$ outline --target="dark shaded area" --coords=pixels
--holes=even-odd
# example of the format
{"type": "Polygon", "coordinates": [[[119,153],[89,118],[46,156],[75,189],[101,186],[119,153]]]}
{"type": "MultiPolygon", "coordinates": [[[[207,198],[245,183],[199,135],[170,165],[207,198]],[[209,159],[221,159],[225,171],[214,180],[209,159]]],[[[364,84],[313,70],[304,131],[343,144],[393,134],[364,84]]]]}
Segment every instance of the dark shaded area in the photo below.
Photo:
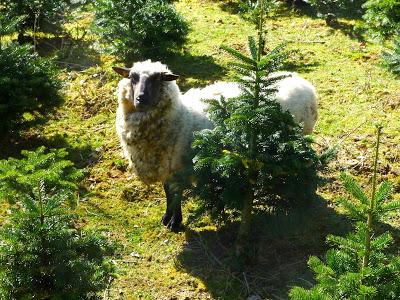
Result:
{"type": "Polygon", "coordinates": [[[92,48],[94,42],[92,41],[84,40],[83,37],[79,39],[75,39],[67,35],[63,36],[37,38],[36,51],[42,56],[55,56],[55,63],[61,68],[65,68],[70,71],[72,70],[81,71],[97,65],[101,63],[100,54],[92,48]]]}
{"type": "Polygon", "coordinates": [[[299,14],[307,16],[314,19],[316,18],[320,18],[325,20],[327,26],[328,26],[334,30],[339,30],[349,37],[360,41],[364,41],[363,34],[363,30],[352,25],[339,20],[337,19],[339,18],[347,20],[362,20],[364,12],[361,6],[364,1],[360,0],[353,1],[349,1],[346,3],[346,7],[334,9],[334,8],[329,9],[329,13],[325,15],[309,4],[303,1],[298,1],[293,1],[293,9],[299,14]]]}
{"type": "Polygon", "coordinates": [[[320,65],[320,63],[315,61],[311,62],[306,62],[303,60],[295,59],[291,59],[293,60],[287,60],[283,65],[282,69],[288,71],[302,73],[308,73],[316,70],[320,65]]]}
{"type": "MultiPolygon", "coordinates": [[[[239,224],[235,222],[223,226],[216,231],[206,229],[199,232],[188,229],[186,233],[186,244],[184,248],[177,256],[177,268],[198,278],[204,283],[209,293],[217,299],[245,299],[252,295],[257,295],[264,299],[287,299],[287,292],[295,285],[306,287],[311,287],[314,281],[312,272],[307,265],[308,258],[313,255],[323,257],[329,246],[325,243],[326,235],[331,234],[343,236],[352,229],[352,223],[345,215],[340,215],[322,198],[318,196],[306,207],[299,207],[288,210],[279,209],[272,212],[264,211],[260,208],[254,216],[252,238],[249,254],[253,257],[253,261],[247,265],[241,265],[234,255],[234,243],[239,224]]],[[[389,231],[397,242],[399,241],[400,231],[386,224],[378,224],[379,232],[389,231]]]]}
{"type": "Polygon", "coordinates": [[[328,24],[332,30],[339,30],[344,34],[353,39],[357,40],[361,42],[365,41],[365,37],[363,36],[364,32],[361,28],[357,28],[351,24],[345,23],[337,20],[333,22],[329,24],[328,24]]]}
{"type": "Polygon", "coordinates": [[[230,0],[222,0],[224,1],[220,1],[219,7],[224,11],[233,14],[238,14],[242,12],[243,10],[240,4],[240,1],[230,0]]]}
{"type": "Polygon", "coordinates": [[[338,5],[333,2],[330,5],[326,4],[325,6],[321,4],[321,10],[323,9],[326,11],[318,11],[318,8],[311,5],[305,1],[299,0],[286,0],[287,7],[295,11],[300,14],[313,18],[324,18],[330,20],[330,18],[343,18],[349,20],[361,20],[364,13],[364,11],[360,6],[366,1],[362,0],[348,1],[343,7],[339,7],[338,5]]]}
{"type": "MultiPolygon", "coordinates": [[[[317,9],[306,2],[301,0],[285,0],[273,13],[269,18],[278,18],[285,15],[287,17],[293,15],[293,13],[306,16],[313,19],[321,18],[325,20],[327,25],[334,30],[339,30],[351,38],[360,41],[365,41],[363,35],[364,31],[360,28],[357,28],[353,25],[342,22],[337,18],[348,20],[361,20],[364,13],[364,11],[361,7],[363,0],[350,1],[347,3],[345,8],[337,8],[336,11],[333,7],[327,15],[320,14],[317,9]]],[[[249,13],[244,9],[245,5],[239,0],[221,0],[219,5],[222,10],[234,14],[238,14],[248,21],[249,18],[249,13]]]]}
{"type": "MultiPolygon", "coordinates": [[[[294,11],[300,14],[308,16],[312,18],[317,18],[317,11],[308,3],[301,0],[282,0],[276,10],[273,13],[272,18],[276,16],[283,15],[287,16],[293,13],[294,11]]],[[[246,3],[247,0],[239,1],[241,0],[219,0],[219,6],[222,10],[231,14],[239,14],[243,18],[248,20],[250,17],[249,13],[250,13],[252,9],[246,3]]]]}
{"type": "Polygon", "coordinates": [[[287,7],[294,11],[298,14],[302,15],[307,16],[314,19],[317,18],[317,10],[312,6],[308,3],[300,0],[286,0],[285,2],[287,3],[287,7]]]}
{"type": "Polygon", "coordinates": [[[68,143],[66,134],[56,134],[49,137],[45,137],[38,133],[37,134],[27,133],[23,135],[9,133],[7,137],[3,137],[4,144],[3,142],[0,149],[0,159],[6,159],[10,157],[21,158],[21,150],[34,150],[40,146],[44,146],[47,148],[66,148],[69,154],[67,158],[68,159],[74,162],[77,168],[83,168],[92,164],[96,156],[96,151],[91,146],[87,144],[76,147],[72,146],[68,143]]]}
{"type": "Polygon", "coordinates": [[[313,281],[313,275],[306,264],[310,255],[323,255],[327,248],[325,241],[326,235],[331,234],[343,235],[351,229],[351,223],[343,216],[339,215],[320,197],[307,207],[303,207],[290,210],[279,210],[272,212],[259,210],[254,216],[253,229],[250,254],[255,259],[250,265],[240,266],[233,254],[238,222],[225,225],[217,231],[206,230],[199,232],[187,230],[186,234],[187,244],[177,258],[179,268],[202,280],[213,297],[220,299],[246,299],[251,295],[258,295],[262,297],[286,299],[288,290],[294,285],[306,285],[313,281]]]}
{"type": "Polygon", "coordinates": [[[228,70],[216,63],[214,58],[208,55],[194,56],[186,52],[182,53],[175,53],[168,56],[162,61],[164,63],[176,74],[180,75],[178,82],[179,87],[183,92],[193,87],[199,87],[202,85],[207,85],[217,80],[221,80],[228,70]],[[190,78],[195,79],[191,82],[190,78]]]}
{"type": "Polygon", "coordinates": [[[63,101],[60,91],[62,84],[58,76],[59,72],[56,66],[49,61],[40,57],[35,53],[33,53],[31,47],[27,46],[20,46],[15,43],[9,45],[1,49],[0,62],[0,133],[0,137],[11,130],[15,130],[26,123],[34,123],[35,120],[44,118],[61,105],[63,101]]]}

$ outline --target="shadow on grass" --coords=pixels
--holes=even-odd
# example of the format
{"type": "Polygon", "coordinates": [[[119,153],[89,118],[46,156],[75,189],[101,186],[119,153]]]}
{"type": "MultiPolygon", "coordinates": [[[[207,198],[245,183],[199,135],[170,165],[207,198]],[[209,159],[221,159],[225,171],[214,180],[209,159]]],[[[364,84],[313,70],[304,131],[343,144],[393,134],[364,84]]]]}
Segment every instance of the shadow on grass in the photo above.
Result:
{"type": "MultiPolygon", "coordinates": [[[[238,222],[228,224],[216,231],[207,229],[196,231],[188,229],[186,233],[186,244],[177,257],[177,268],[198,278],[203,282],[208,292],[216,299],[246,299],[252,295],[257,295],[264,299],[287,299],[288,291],[295,285],[307,288],[311,287],[314,281],[314,275],[307,265],[308,258],[313,255],[323,257],[328,247],[325,241],[328,234],[343,236],[352,229],[352,222],[346,217],[337,213],[334,209],[328,206],[326,201],[320,197],[315,197],[314,202],[307,207],[292,209],[288,211],[278,210],[272,213],[260,211],[254,215],[250,255],[255,258],[251,264],[241,267],[234,255],[234,243],[239,226],[238,222]]],[[[379,224],[377,234],[387,231],[393,235],[396,248],[400,240],[400,230],[386,224],[379,224]]]]}
{"type": "Polygon", "coordinates": [[[354,39],[361,42],[365,41],[365,37],[363,35],[363,30],[359,28],[357,28],[352,24],[340,21],[336,21],[329,25],[332,30],[338,30],[352,39],[354,39]]]}
{"type": "MultiPolygon", "coordinates": [[[[293,14],[306,16],[313,19],[323,18],[325,17],[319,15],[317,9],[305,1],[299,0],[286,0],[285,3],[281,4],[274,12],[270,18],[278,18],[283,16],[288,17],[293,16],[293,14]]],[[[364,12],[360,6],[366,1],[358,0],[353,1],[349,1],[344,9],[335,9],[333,6],[330,10],[330,14],[335,14],[341,18],[348,21],[352,20],[356,21],[361,20],[364,12]]],[[[360,41],[365,41],[362,30],[354,27],[354,25],[341,21],[335,20],[331,22],[327,22],[329,27],[333,30],[339,30],[351,38],[360,41]]],[[[243,19],[249,19],[249,13],[244,13],[246,5],[244,3],[247,1],[243,1],[243,4],[240,4],[240,1],[226,0],[222,0],[219,5],[222,10],[232,14],[237,14],[241,15],[243,19]]]]}
{"type": "Polygon", "coordinates": [[[305,2],[301,0],[287,0],[286,2],[288,5],[288,9],[290,9],[300,15],[306,16],[310,18],[314,19],[318,18],[317,14],[318,14],[316,9],[308,3],[305,2]]]}
{"type": "Polygon", "coordinates": [[[178,84],[183,92],[193,87],[198,87],[207,85],[217,80],[221,80],[226,73],[226,69],[216,63],[214,59],[211,55],[205,55],[195,56],[188,53],[175,53],[166,57],[164,63],[166,63],[172,71],[180,76],[178,84]]]}
{"type": "Polygon", "coordinates": [[[317,69],[320,65],[320,63],[318,62],[303,63],[301,60],[290,60],[292,61],[287,61],[284,65],[282,69],[286,71],[296,72],[301,73],[308,73],[313,71],[317,69]]]}
{"type": "MultiPolygon", "coordinates": [[[[303,15],[307,16],[311,18],[317,18],[317,11],[309,4],[301,0],[286,0],[280,2],[278,7],[275,8],[272,13],[272,17],[275,18],[281,16],[291,16],[294,12],[303,15]]],[[[231,14],[239,14],[243,19],[250,20],[250,13],[252,9],[246,4],[247,0],[220,0],[219,6],[222,10],[231,14]]]]}
{"type": "Polygon", "coordinates": [[[244,4],[239,3],[242,1],[238,0],[237,1],[229,0],[221,0],[219,6],[222,10],[231,14],[238,14],[242,12],[243,12],[243,8],[244,4]]]}
{"type": "Polygon", "coordinates": [[[343,235],[351,229],[350,222],[344,217],[338,214],[331,208],[327,206],[324,199],[320,198],[315,200],[313,204],[306,208],[299,208],[288,211],[277,211],[273,213],[263,212],[258,212],[254,217],[251,254],[255,260],[253,264],[240,268],[233,254],[235,238],[239,223],[231,223],[216,231],[209,230],[197,231],[186,231],[187,244],[177,258],[177,267],[201,280],[213,297],[220,299],[246,299],[251,295],[257,295],[263,298],[287,298],[287,291],[294,285],[305,285],[313,280],[313,276],[307,265],[308,258],[312,255],[323,255],[327,249],[325,239],[327,234],[334,234],[343,235]]]}
{"type": "MultiPolygon", "coordinates": [[[[331,12],[333,15],[335,14],[343,20],[343,21],[335,19],[335,18],[331,21],[326,21],[326,25],[333,30],[338,30],[353,39],[360,41],[365,41],[362,30],[345,21],[355,21],[362,20],[363,12],[361,5],[366,1],[356,0],[354,1],[349,1],[343,9],[335,11],[333,7],[331,12]]],[[[319,15],[317,9],[313,7],[309,4],[302,1],[293,1],[295,2],[293,6],[296,12],[314,19],[319,18],[324,19],[324,17],[319,15]]]]}
{"type": "Polygon", "coordinates": [[[69,70],[74,70],[81,71],[100,64],[101,62],[100,54],[90,47],[93,45],[93,41],[89,41],[81,39],[74,39],[68,36],[56,36],[58,37],[42,38],[38,39],[36,48],[38,53],[42,56],[56,56],[55,61],[60,67],[69,70]]]}
{"type": "Polygon", "coordinates": [[[24,135],[14,134],[10,134],[4,138],[5,143],[2,146],[0,150],[0,159],[6,159],[10,157],[20,158],[22,149],[32,151],[43,145],[48,149],[53,148],[65,148],[69,154],[67,158],[68,159],[74,162],[77,168],[83,168],[92,164],[96,156],[95,151],[91,146],[87,144],[75,147],[70,145],[64,135],[60,134],[56,134],[50,137],[45,137],[40,134],[29,134],[25,133],[24,135]]]}

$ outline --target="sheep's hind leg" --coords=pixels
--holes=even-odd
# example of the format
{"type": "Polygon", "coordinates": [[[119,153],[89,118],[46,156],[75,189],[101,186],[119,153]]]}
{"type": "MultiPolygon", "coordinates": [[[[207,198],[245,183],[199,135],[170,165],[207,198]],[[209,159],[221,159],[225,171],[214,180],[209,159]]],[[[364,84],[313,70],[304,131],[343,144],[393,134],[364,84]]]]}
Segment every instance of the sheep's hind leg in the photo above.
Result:
{"type": "Polygon", "coordinates": [[[181,224],[182,220],[181,201],[179,193],[177,193],[173,191],[168,183],[164,183],[164,188],[167,200],[167,206],[166,211],[162,219],[162,221],[163,225],[170,229],[172,231],[179,231],[181,224]]]}
{"type": "Polygon", "coordinates": [[[170,204],[172,196],[167,183],[164,183],[164,189],[166,197],[167,203],[166,211],[162,218],[162,224],[165,226],[167,226],[171,220],[173,213],[170,208],[170,204]]]}

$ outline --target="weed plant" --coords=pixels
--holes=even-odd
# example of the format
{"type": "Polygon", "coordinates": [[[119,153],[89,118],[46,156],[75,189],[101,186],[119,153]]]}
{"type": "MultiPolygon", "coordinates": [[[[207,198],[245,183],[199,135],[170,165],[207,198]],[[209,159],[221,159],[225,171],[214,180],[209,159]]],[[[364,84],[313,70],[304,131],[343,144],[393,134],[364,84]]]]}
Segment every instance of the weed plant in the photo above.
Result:
{"type": "Polygon", "coordinates": [[[385,50],[382,54],[383,62],[384,67],[385,67],[392,72],[398,75],[400,75],[400,34],[395,38],[394,42],[393,47],[394,48],[385,50]]]}
{"type": "Polygon", "coordinates": [[[365,21],[365,26],[369,32],[371,36],[376,38],[383,39],[389,38],[391,37],[400,31],[400,2],[396,0],[368,0],[363,6],[365,10],[365,13],[363,17],[365,21]]]}

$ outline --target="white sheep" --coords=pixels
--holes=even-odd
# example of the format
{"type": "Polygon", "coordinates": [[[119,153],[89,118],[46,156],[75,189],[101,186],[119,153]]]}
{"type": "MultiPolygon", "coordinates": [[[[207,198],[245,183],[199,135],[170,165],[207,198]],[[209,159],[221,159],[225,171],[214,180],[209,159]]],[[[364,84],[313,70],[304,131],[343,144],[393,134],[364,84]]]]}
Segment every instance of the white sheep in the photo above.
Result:
{"type": "Polygon", "coordinates": [[[184,169],[187,157],[190,152],[193,132],[212,127],[211,123],[202,110],[203,108],[199,100],[191,101],[182,101],[181,93],[175,81],[179,77],[171,73],[167,67],[159,62],[148,61],[135,63],[132,68],[112,68],[118,73],[126,77],[119,82],[118,89],[118,99],[119,103],[116,119],[116,128],[125,156],[129,162],[130,166],[139,179],[146,183],[163,182],[167,200],[167,209],[162,220],[163,224],[174,230],[178,229],[182,220],[179,191],[174,188],[173,177],[178,171],[184,169]]]}
{"type": "MultiPolygon", "coordinates": [[[[314,86],[308,81],[299,76],[298,74],[290,72],[275,72],[269,77],[287,76],[277,82],[275,88],[277,89],[276,100],[281,106],[283,111],[288,110],[293,116],[296,122],[303,124],[303,134],[312,134],[318,116],[317,109],[317,95],[314,86]]],[[[230,82],[218,82],[202,89],[194,88],[184,94],[184,98],[188,101],[195,99],[214,99],[219,100],[221,96],[227,99],[237,97],[241,94],[241,90],[239,84],[230,82]]]]}
{"type": "MultiPolygon", "coordinates": [[[[118,97],[119,105],[117,110],[116,127],[123,151],[134,173],[145,183],[163,182],[167,200],[167,208],[162,220],[163,224],[174,230],[179,229],[182,220],[181,205],[181,191],[173,184],[175,175],[180,171],[185,169],[187,164],[191,164],[191,160],[186,160],[191,152],[191,143],[193,139],[193,132],[213,127],[205,112],[206,106],[202,99],[215,99],[219,100],[221,96],[228,98],[237,97],[241,92],[239,86],[235,83],[219,82],[201,89],[192,89],[182,95],[175,81],[179,77],[171,73],[167,67],[159,62],[148,61],[135,63],[132,68],[112,68],[125,78],[118,83],[118,97]]],[[[317,117],[316,96],[315,89],[309,82],[294,74],[290,73],[288,77],[277,83],[277,98],[282,107],[290,111],[298,122],[304,123],[304,133],[311,133],[317,117]]],[[[283,73],[276,73],[271,76],[279,76],[283,73]]]]}

